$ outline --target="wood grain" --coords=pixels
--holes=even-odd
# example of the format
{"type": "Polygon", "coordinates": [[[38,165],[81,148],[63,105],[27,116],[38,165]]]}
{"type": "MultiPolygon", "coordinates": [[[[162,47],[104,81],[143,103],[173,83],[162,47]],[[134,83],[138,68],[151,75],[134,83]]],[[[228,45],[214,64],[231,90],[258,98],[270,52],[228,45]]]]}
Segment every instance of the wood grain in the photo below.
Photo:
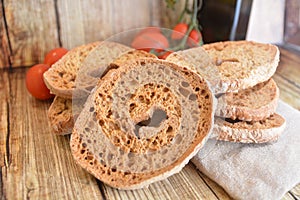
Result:
{"type": "Polygon", "coordinates": [[[279,75],[283,78],[288,80],[297,87],[300,87],[300,79],[299,75],[300,67],[299,62],[300,64],[300,52],[293,52],[283,48],[280,48],[281,55],[280,56],[280,62],[276,72],[278,73],[275,73],[279,75]]]}
{"type": "Polygon", "coordinates": [[[24,82],[25,74],[25,69],[13,72],[9,77],[11,86],[9,103],[9,122],[10,126],[9,133],[9,148],[6,156],[10,156],[8,165],[2,168],[3,194],[6,199],[97,199],[101,199],[102,195],[94,178],[76,165],[70,153],[69,144],[69,137],[64,137],[56,136],[51,133],[46,114],[51,101],[45,102],[36,100],[27,93],[24,82]]]}
{"type": "MultiPolygon", "coordinates": [[[[61,40],[64,47],[71,48],[83,44],[99,40],[104,40],[115,34],[128,30],[149,26],[161,26],[161,17],[167,18],[164,12],[160,12],[160,8],[163,7],[163,1],[159,0],[122,0],[124,1],[114,0],[109,1],[101,0],[102,1],[96,0],[85,1],[75,0],[58,0],[57,5],[59,15],[60,33],[61,40]]],[[[170,21],[162,23],[165,25],[173,20],[168,20],[170,21]]]]}
{"type": "MultiPolygon", "coordinates": [[[[163,181],[157,182],[144,189],[129,191],[122,191],[112,188],[97,181],[90,175],[76,164],[73,159],[70,150],[68,136],[57,136],[52,134],[47,120],[47,109],[49,108],[51,101],[39,101],[30,96],[27,92],[24,84],[26,69],[14,69],[11,73],[6,70],[0,70],[0,107],[1,119],[0,128],[1,132],[0,137],[0,199],[96,199],[107,199],[111,200],[118,199],[220,199],[231,199],[221,187],[197,170],[191,162],[179,173],[174,175],[163,181]]],[[[297,74],[284,73],[283,69],[294,70],[291,68],[300,66],[300,61],[295,54],[282,50],[282,61],[274,78],[281,90],[281,97],[288,103],[299,109],[300,102],[298,101],[300,92],[296,85],[300,82],[296,75],[300,76],[299,69],[292,72],[297,74]]],[[[300,198],[300,183],[286,194],[282,199],[290,200],[300,198]]]]}
{"type": "Polygon", "coordinates": [[[0,20],[0,38],[1,42],[0,49],[0,68],[9,67],[10,65],[9,56],[11,52],[10,53],[9,46],[9,41],[7,35],[5,21],[5,13],[3,13],[3,4],[1,0],[0,3],[0,16],[2,16],[0,20]]]}
{"type": "Polygon", "coordinates": [[[46,52],[55,47],[59,46],[58,40],[58,36],[55,12],[54,1],[46,0],[48,1],[41,0],[29,1],[3,0],[4,4],[4,8],[6,19],[10,44],[11,48],[11,63],[12,67],[29,66],[43,61],[46,52]]]}
{"type": "MultiPolygon", "coordinates": [[[[104,40],[115,34],[132,29],[150,26],[160,26],[166,28],[172,28],[176,23],[185,1],[178,1],[174,10],[167,8],[165,1],[159,0],[113,0],[109,1],[105,0],[89,0],[85,1],[77,0],[42,0],[30,1],[2,0],[0,6],[0,16],[2,16],[0,23],[0,36],[2,44],[0,48],[0,68],[9,66],[16,67],[23,67],[43,62],[45,54],[51,49],[61,45],[69,49],[80,45],[99,40],[104,40]]],[[[190,5],[193,0],[189,0],[190,5]]]]}
{"type": "Polygon", "coordinates": [[[8,117],[9,113],[9,82],[8,75],[7,71],[1,71],[0,76],[0,115],[1,113],[0,122],[0,167],[8,166],[8,162],[9,156],[7,152],[7,148],[9,129],[8,117]]]}

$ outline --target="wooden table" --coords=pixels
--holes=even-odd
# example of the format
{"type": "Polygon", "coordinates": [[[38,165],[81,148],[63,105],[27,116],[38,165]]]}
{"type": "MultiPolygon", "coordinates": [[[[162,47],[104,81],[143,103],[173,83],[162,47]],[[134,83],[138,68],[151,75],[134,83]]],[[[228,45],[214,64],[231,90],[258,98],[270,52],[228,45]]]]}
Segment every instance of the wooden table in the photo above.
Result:
{"type": "MultiPolygon", "coordinates": [[[[22,68],[10,71],[6,70],[0,71],[0,111],[1,115],[0,134],[0,163],[1,169],[0,174],[0,193],[1,199],[123,199],[231,199],[223,189],[196,169],[194,165],[190,163],[179,173],[170,177],[166,180],[152,184],[148,189],[129,191],[120,191],[105,185],[98,181],[78,166],[75,163],[70,152],[69,141],[69,136],[57,136],[52,134],[49,127],[46,114],[51,102],[52,101],[40,101],[33,98],[27,93],[25,85],[25,77],[26,69],[22,68]]],[[[281,90],[281,99],[285,101],[300,111],[300,55],[292,52],[285,49],[281,49],[281,61],[274,78],[281,90]]],[[[300,198],[300,184],[287,193],[283,199],[295,199],[300,198]]]]}

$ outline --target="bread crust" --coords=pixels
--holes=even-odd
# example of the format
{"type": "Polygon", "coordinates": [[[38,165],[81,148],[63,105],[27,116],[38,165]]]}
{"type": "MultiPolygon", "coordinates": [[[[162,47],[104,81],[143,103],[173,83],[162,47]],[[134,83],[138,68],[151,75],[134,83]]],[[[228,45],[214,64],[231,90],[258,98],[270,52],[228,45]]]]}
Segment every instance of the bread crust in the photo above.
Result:
{"type": "Polygon", "coordinates": [[[51,93],[64,98],[68,99],[72,99],[72,94],[74,90],[75,85],[75,81],[77,74],[77,72],[83,63],[84,60],[90,52],[98,46],[102,42],[95,42],[73,48],[59,60],[55,63],[52,66],[49,70],[45,72],[43,76],[45,84],[49,89],[51,93]]]}
{"type": "Polygon", "coordinates": [[[233,123],[226,121],[221,118],[215,118],[215,121],[213,131],[211,138],[214,138],[218,140],[228,141],[232,142],[251,143],[263,143],[272,142],[276,141],[283,132],[286,126],[286,122],[284,118],[278,114],[276,112],[267,119],[256,122],[249,122],[241,121],[233,123]]]}
{"type": "MultiPolygon", "coordinates": [[[[100,80],[97,87],[94,89],[93,93],[89,98],[84,109],[77,120],[71,136],[71,150],[76,162],[97,178],[109,185],[121,189],[136,189],[145,187],[152,183],[166,178],[175,173],[178,173],[198,151],[203,145],[211,132],[214,115],[214,111],[216,104],[214,97],[207,83],[199,76],[185,68],[183,68],[175,64],[164,61],[152,59],[140,59],[123,65],[118,69],[109,71],[107,75],[100,80]],[[192,143],[187,147],[186,151],[178,157],[170,164],[161,168],[156,169],[152,171],[140,172],[129,171],[129,172],[111,168],[111,167],[101,163],[102,161],[90,150],[96,147],[84,142],[83,140],[85,133],[83,132],[84,128],[82,122],[86,121],[86,116],[92,104],[95,110],[99,109],[100,105],[97,100],[101,99],[100,95],[105,95],[100,91],[107,91],[107,96],[112,96],[110,92],[112,85],[117,85],[124,75],[136,69],[150,69],[155,67],[163,66],[167,68],[175,70],[188,80],[193,88],[197,88],[197,101],[204,100],[202,103],[199,102],[201,113],[201,118],[204,124],[197,124],[198,130],[192,143]],[[200,88],[202,88],[202,95],[200,88]],[[205,95],[208,99],[204,98],[205,95]]],[[[104,126],[98,126],[101,124],[101,120],[97,122],[97,134],[104,134],[104,126]]],[[[100,120],[99,115],[106,115],[96,112],[97,119],[100,120]]],[[[135,148],[137,152],[140,150],[135,147],[139,144],[137,143],[131,148],[135,148]]],[[[142,154],[148,152],[143,150],[139,152],[142,154]]],[[[116,146],[112,149],[117,149],[121,147],[116,146]]],[[[134,163],[134,165],[138,165],[141,163],[134,163]]],[[[173,143],[169,143],[170,146],[174,145],[173,143]]],[[[90,114],[91,116],[95,116],[94,114],[90,114]]],[[[111,140],[112,144],[115,141],[111,140]]]]}
{"type": "Polygon", "coordinates": [[[279,62],[279,50],[276,45],[258,43],[251,41],[227,41],[225,42],[218,42],[204,45],[200,47],[174,52],[167,57],[167,60],[190,68],[203,76],[211,84],[213,92],[217,94],[221,93],[234,92],[254,86],[262,82],[269,80],[275,72],[279,62]]]}
{"type": "MultiPolygon", "coordinates": [[[[77,47],[72,49],[58,61],[54,64],[52,66],[49,70],[44,73],[43,77],[46,85],[50,90],[50,92],[58,96],[68,99],[77,98],[73,96],[76,85],[77,74],[79,70],[83,67],[87,68],[91,66],[82,66],[86,65],[91,63],[85,63],[87,58],[90,53],[94,50],[95,58],[97,53],[96,51],[103,49],[109,52],[108,55],[101,55],[106,52],[100,52],[98,56],[102,56],[104,58],[108,58],[112,60],[123,52],[127,51],[132,50],[131,48],[121,44],[112,42],[108,42],[97,42],[91,43],[77,47]],[[117,55],[111,55],[115,51],[117,55]]],[[[101,66],[101,70],[105,71],[106,67],[108,66],[109,62],[101,66]]],[[[84,77],[90,79],[95,79],[95,83],[97,82],[95,77],[84,77]]],[[[96,61],[99,62],[99,60],[96,61]]]]}
{"type": "Polygon", "coordinates": [[[280,52],[277,46],[270,44],[265,44],[252,41],[227,41],[223,42],[219,42],[208,44],[203,45],[203,47],[210,56],[213,61],[218,68],[221,76],[221,84],[227,87],[224,92],[234,92],[251,87],[268,80],[272,77],[276,70],[279,62],[279,58],[280,52]]]}
{"type": "Polygon", "coordinates": [[[273,79],[269,79],[267,82],[261,83],[251,88],[248,88],[244,90],[241,90],[237,93],[227,93],[218,98],[218,104],[215,115],[219,117],[230,118],[234,120],[236,119],[246,121],[257,121],[262,120],[266,118],[275,113],[278,104],[279,94],[279,89],[273,79]]]}
{"type": "Polygon", "coordinates": [[[74,120],[72,110],[72,100],[70,99],[66,99],[56,96],[53,101],[48,110],[47,114],[50,125],[51,128],[53,133],[57,135],[66,135],[71,133],[74,126],[74,120]]]}

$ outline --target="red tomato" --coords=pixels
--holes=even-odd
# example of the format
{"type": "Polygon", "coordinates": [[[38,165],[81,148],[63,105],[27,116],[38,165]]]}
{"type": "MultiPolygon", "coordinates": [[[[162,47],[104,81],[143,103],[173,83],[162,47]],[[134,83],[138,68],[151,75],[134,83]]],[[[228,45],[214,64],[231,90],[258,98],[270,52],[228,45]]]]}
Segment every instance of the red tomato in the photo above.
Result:
{"type": "Polygon", "coordinates": [[[143,29],[137,34],[140,35],[146,33],[161,33],[160,30],[160,28],[158,27],[147,27],[143,29]]]}
{"type": "Polygon", "coordinates": [[[158,58],[163,59],[165,60],[168,56],[169,55],[173,52],[171,51],[168,51],[164,52],[164,53],[159,55],[158,58]]]}
{"type": "Polygon", "coordinates": [[[156,32],[146,32],[148,33],[141,34],[136,36],[132,42],[131,45],[133,48],[141,50],[144,50],[148,52],[152,49],[153,49],[158,52],[160,52],[168,48],[169,46],[168,40],[162,33],[156,32]]]}
{"type": "Polygon", "coordinates": [[[35,65],[28,70],[26,74],[26,86],[29,93],[33,96],[38,99],[43,100],[49,99],[55,95],[50,94],[50,91],[46,86],[44,82],[43,77],[44,72],[48,70],[49,69],[49,65],[47,64],[39,64],[35,65]]]}
{"type": "Polygon", "coordinates": [[[173,29],[171,36],[172,39],[175,40],[182,39],[187,32],[188,28],[188,25],[185,23],[180,23],[176,25],[173,29]]]}
{"type": "Polygon", "coordinates": [[[64,48],[57,48],[53,49],[46,54],[44,61],[44,63],[49,65],[50,66],[56,62],[63,56],[68,52],[68,50],[64,48]]]}
{"type": "Polygon", "coordinates": [[[200,32],[194,29],[190,32],[187,43],[189,45],[187,46],[194,47],[198,46],[200,41],[202,40],[202,36],[200,32]]]}

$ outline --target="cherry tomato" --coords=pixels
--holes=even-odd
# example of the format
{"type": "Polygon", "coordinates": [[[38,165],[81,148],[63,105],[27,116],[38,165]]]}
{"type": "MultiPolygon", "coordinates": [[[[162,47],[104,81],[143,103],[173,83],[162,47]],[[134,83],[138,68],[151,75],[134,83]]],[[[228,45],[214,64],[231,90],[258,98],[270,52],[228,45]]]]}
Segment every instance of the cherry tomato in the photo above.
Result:
{"type": "Polygon", "coordinates": [[[188,25],[185,23],[180,23],[176,25],[173,29],[171,36],[172,39],[175,40],[182,39],[187,32],[188,28],[188,25]]]}
{"type": "Polygon", "coordinates": [[[187,43],[189,47],[194,47],[198,46],[200,41],[202,41],[202,36],[200,32],[194,29],[190,32],[187,43]]]}
{"type": "Polygon", "coordinates": [[[35,65],[28,70],[26,74],[26,86],[29,93],[36,98],[42,100],[44,100],[52,98],[55,95],[50,94],[50,91],[46,86],[44,82],[43,77],[44,72],[48,70],[49,69],[49,65],[47,64],[38,64],[36,65],[35,65]]]}
{"type": "Polygon", "coordinates": [[[169,47],[168,39],[161,33],[157,32],[147,32],[136,36],[132,42],[131,45],[133,48],[141,50],[145,50],[145,51],[149,52],[153,49],[158,52],[160,52],[169,47]]]}
{"type": "Polygon", "coordinates": [[[174,52],[171,51],[167,51],[163,53],[158,56],[158,58],[166,60],[165,59],[172,53],[174,52]]]}
{"type": "Polygon", "coordinates": [[[160,28],[158,27],[147,27],[143,29],[137,34],[140,35],[141,35],[145,33],[161,33],[160,30],[160,28]]]}
{"type": "Polygon", "coordinates": [[[49,65],[50,66],[56,62],[63,56],[68,52],[68,50],[64,48],[55,48],[53,49],[46,54],[44,61],[44,63],[49,65]]]}

